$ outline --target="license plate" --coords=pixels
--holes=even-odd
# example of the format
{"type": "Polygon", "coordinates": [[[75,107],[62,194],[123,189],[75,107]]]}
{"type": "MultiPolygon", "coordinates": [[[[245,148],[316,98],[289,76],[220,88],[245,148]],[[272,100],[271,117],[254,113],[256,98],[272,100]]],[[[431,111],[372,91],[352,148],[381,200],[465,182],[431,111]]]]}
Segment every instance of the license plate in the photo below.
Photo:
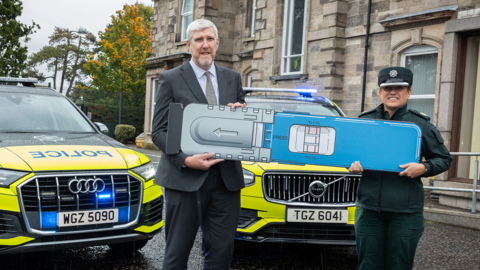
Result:
{"type": "Polygon", "coordinates": [[[118,209],[108,209],[104,210],[96,210],[84,211],[62,212],[58,212],[58,226],[61,227],[98,224],[118,222],[118,209]]]}
{"type": "Polygon", "coordinates": [[[286,218],[287,222],[297,222],[320,223],[348,223],[348,210],[333,210],[319,209],[291,208],[287,208],[287,214],[286,218]]]}

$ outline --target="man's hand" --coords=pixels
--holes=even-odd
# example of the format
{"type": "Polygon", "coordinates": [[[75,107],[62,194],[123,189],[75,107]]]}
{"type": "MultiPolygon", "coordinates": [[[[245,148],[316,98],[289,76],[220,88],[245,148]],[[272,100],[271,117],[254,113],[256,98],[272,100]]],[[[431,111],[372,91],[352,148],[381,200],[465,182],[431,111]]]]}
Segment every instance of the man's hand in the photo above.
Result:
{"type": "Polygon", "coordinates": [[[359,161],[354,161],[356,162],[352,163],[349,169],[349,172],[356,174],[359,174],[363,172],[363,169],[359,161]]]}
{"type": "Polygon", "coordinates": [[[208,153],[206,154],[199,154],[191,156],[186,157],[184,161],[185,166],[194,169],[206,171],[207,170],[212,166],[220,162],[224,161],[224,159],[213,159],[214,153],[208,153]]]}
{"type": "Polygon", "coordinates": [[[243,103],[235,102],[237,103],[228,103],[227,106],[229,106],[233,109],[237,108],[238,107],[247,107],[247,104],[245,103],[241,104],[243,103]]]}
{"type": "Polygon", "coordinates": [[[411,178],[415,178],[421,176],[425,174],[426,167],[425,165],[420,163],[416,163],[412,162],[407,164],[401,165],[398,167],[405,169],[404,171],[400,172],[399,176],[405,176],[411,178]]]}

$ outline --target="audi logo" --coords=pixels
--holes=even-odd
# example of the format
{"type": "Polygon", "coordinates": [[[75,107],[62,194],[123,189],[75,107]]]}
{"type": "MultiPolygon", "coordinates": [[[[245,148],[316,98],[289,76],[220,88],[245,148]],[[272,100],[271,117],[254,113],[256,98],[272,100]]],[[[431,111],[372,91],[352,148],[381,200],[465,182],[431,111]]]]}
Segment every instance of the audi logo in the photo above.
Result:
{"type": "Polygon", "coordinates": [[[71,192],[75,194],[82,193],[91,193],[100,192],[104,190],[105,188],[105,184],[103,180],[99,178],[90,178],[88,179],[74,179],[69,182],[68,187],[70,191],[71,192]]]}

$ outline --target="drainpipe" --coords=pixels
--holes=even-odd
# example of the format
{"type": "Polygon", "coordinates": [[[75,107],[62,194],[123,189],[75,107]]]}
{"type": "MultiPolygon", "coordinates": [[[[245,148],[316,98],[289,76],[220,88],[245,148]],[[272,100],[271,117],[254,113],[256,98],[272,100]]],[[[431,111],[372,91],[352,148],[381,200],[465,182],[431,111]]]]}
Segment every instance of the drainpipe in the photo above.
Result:
{"type": "Polygon", "coordinates": [[[362,93],[361,108],[361,112],[365,111],[364,110],[365,104],[366,84],[367,66],[368,52],[369,44],[370,26],[371,8],[371,4],[372,0],[369,0],[368,5],[367,25],[367,29],[365,41],[365,48],[364,61],[363,82],[362,93]]]}

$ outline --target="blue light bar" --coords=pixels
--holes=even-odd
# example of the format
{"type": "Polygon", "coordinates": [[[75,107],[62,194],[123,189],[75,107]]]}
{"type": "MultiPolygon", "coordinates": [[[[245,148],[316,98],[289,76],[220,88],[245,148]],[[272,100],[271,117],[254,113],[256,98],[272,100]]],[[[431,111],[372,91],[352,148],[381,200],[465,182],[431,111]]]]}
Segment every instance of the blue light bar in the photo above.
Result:
{"type": "Polygon", "coordinates": [[[269,92],[287,92],[306,93],[317,93],[317,90],[315,89],[300,88],[296,89],[292,88],[267,88],[249,87],[243,87],[243,90],[246,91],[250,91],[269,92]]]}
{"type": "Polygon", "coordinates": [[[109,194],[105,194],[97,196],[101,199],[109,198],[112,196],[109,194]]]}

